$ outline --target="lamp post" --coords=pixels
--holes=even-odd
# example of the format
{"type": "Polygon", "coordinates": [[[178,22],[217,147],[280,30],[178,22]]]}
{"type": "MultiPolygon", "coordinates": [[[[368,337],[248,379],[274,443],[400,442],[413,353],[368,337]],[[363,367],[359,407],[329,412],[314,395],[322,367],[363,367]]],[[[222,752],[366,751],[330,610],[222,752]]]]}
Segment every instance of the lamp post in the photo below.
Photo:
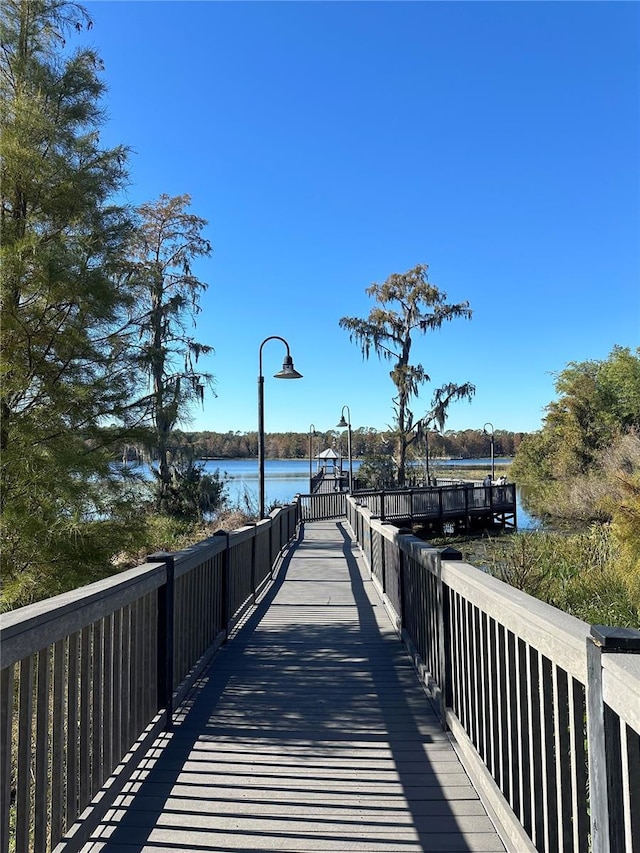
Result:
{"type": "Polygon", "coordinates": [[[312,439],[316,434],[316,429],[314,424],[310,424],[309,431],[309,489],[310,495],[312,492],[312,481],[313,477],[312,470],[312,439]]]}
{"type": "Polygon", "coordinates": [[[337,425],[338,428],[347,428],[348,442],[349,475],[348,486],[350,495],[353,491],[353,474],[352,463],[351,426],[351,417],[349,408],[346,404],[342,409],[340,421],[337,425]],[[346,409],[348,417],[346,421],[344,415],[345,409],[346,409]]]}
{"type": "Polygon", "coordinates": [[[285,379],[297,379],[302,378],[302,374],[295,370],[287,341],[282,337],[274,335],[264,339],[259,348],[258,402],[258,453],[259,475],[259,519],[265,518],[264,508],[265,498],[264,480],[265,443],[264,424],[264,378],[262,372],[262,351],[265,344],[270,340],[277,339],[284,343],[287,350],[282,369],[274,375],[274,378],[285,379]]]}
{"type": "Polygon", "coordinates": [[[486,422],[483,428],[483,433],[490,436],[491,462],[491,474],[492,482],[495,478],[495,466],[494,443],[494,428],[492,423],[486,422]],[[486,428],[489,427],[491,428],[490,434],[486,428]]]}
{"type": "Polygon", "coordinates": [[[425,470],[426,486],[430,487],[430,481],[429,458],[429,449],[428,434],[429,432],[428,427],[425,430],[425,470]]]}

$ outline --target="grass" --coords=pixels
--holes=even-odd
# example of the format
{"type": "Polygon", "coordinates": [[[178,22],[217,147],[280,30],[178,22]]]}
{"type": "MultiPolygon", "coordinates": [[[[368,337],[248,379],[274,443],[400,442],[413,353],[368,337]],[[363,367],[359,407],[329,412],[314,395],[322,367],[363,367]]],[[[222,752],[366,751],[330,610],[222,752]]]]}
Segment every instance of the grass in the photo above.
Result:
{"type": "Polygon", "coordinates": [[[520,533],[480,534],[474,537],[459,535],[429,539],[435,547],[453,546],[462,552],[464,560],[511,585],[588,623],[640,629],[640,592],[634,578],[622,572],[620,557],[614,538],[606,525],[594,524],[586,530],[570,533],[530,531],[520,533]]]}

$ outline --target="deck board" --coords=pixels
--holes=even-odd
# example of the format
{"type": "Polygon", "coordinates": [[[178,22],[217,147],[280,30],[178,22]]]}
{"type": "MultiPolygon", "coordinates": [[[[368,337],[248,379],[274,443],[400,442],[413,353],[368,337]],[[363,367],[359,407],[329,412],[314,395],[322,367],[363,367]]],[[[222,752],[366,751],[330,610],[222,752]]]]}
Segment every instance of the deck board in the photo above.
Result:
{"type": "Polygon", "coordinates": [[[243,851],[358,851],[362,853],[473,851],[496,853],[505,849],[417,679],[411,663],[341,522],[307,522],[302,540],[289,555],[272,588],[220,652],[175,717],[175,729],[158,739],[84,849],[84,853],[243,851]]]}

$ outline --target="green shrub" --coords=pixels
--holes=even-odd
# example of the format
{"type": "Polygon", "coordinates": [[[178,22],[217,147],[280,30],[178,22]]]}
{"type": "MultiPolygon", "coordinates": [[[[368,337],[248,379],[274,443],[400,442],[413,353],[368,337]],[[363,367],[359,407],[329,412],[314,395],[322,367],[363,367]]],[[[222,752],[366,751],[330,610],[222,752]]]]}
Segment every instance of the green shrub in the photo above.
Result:
{"type": "Polygon", "coordinates": [[[627,582],[621,573],[619,547],[609,527],[595,523],[585,532],[568,534],[547,532],[527,532],[483,541],[481,562],[491,574],[519,589],[589,623],[640,628],[640,590],[627,582]]]}

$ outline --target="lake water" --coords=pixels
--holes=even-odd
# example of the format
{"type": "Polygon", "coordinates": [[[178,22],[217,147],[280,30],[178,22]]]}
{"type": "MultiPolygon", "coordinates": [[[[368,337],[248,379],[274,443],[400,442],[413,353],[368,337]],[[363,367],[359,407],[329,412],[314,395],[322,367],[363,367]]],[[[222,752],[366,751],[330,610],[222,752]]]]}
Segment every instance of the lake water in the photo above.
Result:
{"type": "MultiPolygon", "coordinates": [[[[265,506],[290,502],[296,494],[307,494],[309,487],[309,459],[279,459],[265,461],[265,506]]],[[[258,463],[256,459],[222,459],[205,461],[205,470],[211,473],[217,470],[228,477],[226,489],[230,505],[244,507],[248,504],[250,508],[256,509],[258,504],[258,463]]],[[[439,467],[462,469],[459,476],[463,477],[465,468],[483,468],[490,470],[491,459],[487,458],[475,459],[448,460],[441,463],[433,459],[430,464],[432,473],[437,476],[439,467]]],[[[536,529],[540,523],[523,509],[519,490],[516,488],[517,520],[518,530],[536,529]]],[[[509,464],[512,460],[508,458],[495,458],[496,465],[509,464]]],[[[353,460],[353,471],[355,476],[361,463],[360,460],[353,460]]],[[[343,472],[347,473],[348,461],[343,460],[343,472]]],[[[313,467],[314,474],[316,469],[314,460],[313,467]]]]}

